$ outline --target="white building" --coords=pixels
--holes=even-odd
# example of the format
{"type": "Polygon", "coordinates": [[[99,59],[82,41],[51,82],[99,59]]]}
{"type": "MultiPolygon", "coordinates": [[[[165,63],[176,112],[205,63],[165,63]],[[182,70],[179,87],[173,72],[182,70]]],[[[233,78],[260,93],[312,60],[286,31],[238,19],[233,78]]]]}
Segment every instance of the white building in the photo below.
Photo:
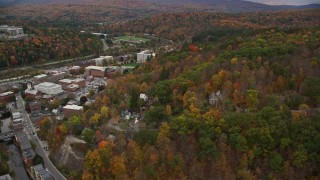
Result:
{"type": "Polygon", "coordinates": [[[112,62],[113,62],[114,58],[113,60],[113,56],[100,56],[99,58],[93,59],[95,62],[96,66],[103,66],[104,64],[104,62],[109,62],[107,63],[112,62]]]}
{"type": "Polygon", "coordinates": [[[59,94],[63,92],[62,87],[63,86],[53,83],[48,82],[44,82],[34,86],[34,89],[41,92],[45,94],[54,95],[59,94]]]}
{"type": "Polygon", "coordinates": [[[5,175],[0,176],[0,180],[12,180],[12,178],[9,174],[5,174],[5,175]]]}
{"type": "Polygon", "coordinates": [[[147,59],[152,57],[152,52],[148,50],[144,51],[139,52],[141,53],[137,53],[137,62],[140,63],[144,63],[147,59]]]}
{"type": "Polygon", "coordinates": [[[140,95],[140,99],[143,99],[145,101],[149,100],[148,99],[147,95],[142,93],[140,95]]]}
{"type": "Polygon", "coordinates": [[[13,35],[24,34],[23,29],[23,28],[11,26],[3,25],[0,26],[0,31],[9,33],[9,34],[13,35]]]}

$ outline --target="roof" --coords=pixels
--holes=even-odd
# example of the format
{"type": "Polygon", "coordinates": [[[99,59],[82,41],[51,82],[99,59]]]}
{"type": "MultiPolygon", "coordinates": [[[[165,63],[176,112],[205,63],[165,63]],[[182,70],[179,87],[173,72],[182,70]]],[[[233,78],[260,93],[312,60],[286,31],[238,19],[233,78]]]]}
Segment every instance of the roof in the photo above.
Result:
{"type": "Polygon", "coordinates": [[[12,112],[12,116],[14,120],[15,119],[22,117],[21,116],[20,112],[12,112]]]}
{"type": "Polygon", "coordinates": [[[42,164],[37,164],[37,165],[30,167],[36,171],[41,171],[39,170],[44,169],[42,164]]]}
{"type": "Polygon", "coordinates": [[[74,79],[73,82],[78,82],[85,81],[85,79],[81,78],[76,78],[78,79],[74,79]]]}
{"type": "Polygon", "coordinates": [[[52,73],[52,76],[57,76],[66,74],[66,72],[55,72],[57,73],[52,73]]]}
{"type": "Polygon", "coordinates": [[[94,70],[105,71],[106,67],[93,66],[89,66],[84,69],[86,70],[94,70]]]}
{"type": "Polygon", "coordinates": [[[32,148],[28,148],[28,149],[23,150],[23,156],[26,157],[24,158],[28,160],[33,158],[35,155],[35,153],[32,148]]]}
{"type": "Polygon", "coordinates": [[[72,66],[71,69],[75,68],[74,69],[82,68],[79,66],[72,66]]]}
{"type": "Polygon", "coordinates": [[[34,169],[34,170],[36,173],[37,174],[43,179],[48,180],[54,180],[54,179],[49,172],[48,170],[47,172],[46,168],[45,170],[42,164],[39,164],[31,167],[31,168],[34,169]]]}
{"type": "Polygon", "coordinates": [[[12,178],[9,174],[5,174],[5,175],[0,176],[0,180],[12,180],[12,178]]]}
{"type": "Polygon", "coordinates": [[[151,51],[150,50],[146,50],[144,51],[139,52],[141,53],[136,53],[139,54],[150,54],[151,56],[151,51]]]}
{"type": "Polygon", "coordinates": [[[48,76],[45,74],[41,74],[33,77],[37,79],[43,78],[48,76]]]}
{"type": "Polygon", "coordinates": [[[72,82],[72,80],[70,79],[62,79],[58,81],[61,83],[66,83],[71,84],[72,82]]]}
{"type": "Polygon", "coordinates": [[[22,118],[18,118],[13,120],[13,124],[20,123],[21,123],[23,119],[22,118]]]}
{"type": "Polygon", "coordinates": [[[11,91],[6,91],[8,92],[1,93],[0,96],[1,97],[10,95],[15,94],[11,91]]]}
{"type": "Polygon", "coordinates": [[[98,60],[96,61],[103,60],[113,59],[113,56],[101,56],[92,60],[98,60]]]}
{"type": "Polygon", "coordinates": [[[71,84],[66,87],[70,88],[79,88],[79,86],[75,84],[71,84]]]}
{"type": "Polygon", "coordinates": [[[27,89],[26,88],[25,93],[35,95],[39,92],[36,90],[27,89]]]}
{"type": "Polygon", "coordinates": [[[41,169],[43,170],[38,171],[38,173],[41,178],[41,179],[48,180],[53,180],[54,179],[49,173],[46,169],[41,169]]]}
{"type": "Polygon", "coordinates": [[[74,105],[67,105],[62,108],[64,109],[68,109],[77,110],[81,110],[84,108],[82,106],[74,105]]]}
{"type": "Polygon", "coordinates": [[[31,148],[31,144],[27,137],[27,133],[26,135],[23,131],[18,131],[16,132],[15,133],[16,137],[19,143],[21,151],[22,150],[29,149],[31,148]]]}
{"type": "Polygon", "coordinates": [[[41,83],[35,86],[40,86],[48,88],[53,87],[58,85],[59,87],[59,85],[54,83],[48,82],[45,82],[41,83]]]}

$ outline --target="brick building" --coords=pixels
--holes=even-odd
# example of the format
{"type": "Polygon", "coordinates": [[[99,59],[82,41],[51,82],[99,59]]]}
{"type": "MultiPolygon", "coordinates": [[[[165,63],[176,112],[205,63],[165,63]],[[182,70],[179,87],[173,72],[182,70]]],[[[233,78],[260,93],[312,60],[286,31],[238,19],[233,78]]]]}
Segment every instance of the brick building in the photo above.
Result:
{"type": "Polygon", "coordinates": [[[8,92],[1,93],[0,96],[0,103],[5,103],[12,102],[14,100],[15,96],[15,94],[11,91],[6,91],[8,92]]]}
{"type": "Polygon", "coordinates": [[[83,113],[83,108],[82,106],[74,105],[67,105],[63,107],[63,112],[65,117],[70,118],[74,115],[81,115],[82,111],[83,113]]]}
{"type": "Polygon", "coordinates": [[[105,67],[93,66],[89,66],[85,68],[85,75],[89,76],[98,77],[105,77],[106,75],[106,70],[107,68],[105,67]]]}

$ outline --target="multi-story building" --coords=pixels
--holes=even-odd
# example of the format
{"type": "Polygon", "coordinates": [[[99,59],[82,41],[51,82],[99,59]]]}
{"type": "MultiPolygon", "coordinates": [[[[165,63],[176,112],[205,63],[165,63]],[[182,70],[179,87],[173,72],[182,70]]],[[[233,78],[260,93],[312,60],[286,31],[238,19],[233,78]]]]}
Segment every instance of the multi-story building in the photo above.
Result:
{"type": "Polygon", "coordinates": [[[1,93],[0,96],[0,103],[7,103],[13,101],[15,96],[13,92],[11,91],[6,91],[8,92],[1,93]]]}
{"type": "Polygon", "coordinates": [[[38,91],[33,89],[26,89],[24,92],[27,97],[36,98],[41,96],[41,92],[38,91]]]}
{"type": "Polygon", "coordinates": [[[33,79],[33,84],[37,84],[42,83],[47,81],[48,77],[46,74],[39,74],[41,75],[34,76],[33,79]]]}
{"type": "Polygon", "coordinates": [[[12,180],[12,178],[9,174],[5,174],[5,175],[0,176],[0,180],[12,180]]]}
{"type": "Polygon", "coordinates": [[[85,68],[85,73],[87,76],[100,77],[104,77],[106,76],[106,72],[107,68],[105,67],[93,66],[89,66],[85,68]]]}
{"type": "Polygon", "coordinates": [[[31,169],[31,175],[33,179],[38,180],[54,180],[54,179],[47,169],[44,169],[43,165],[41,164],[37,164],[39,165],[32,166],[31,169]]]}
{"type": "Polygon", "coordinates": [[[34,89],[41,92],[42,93],[51,95],[55,95],[59,94],[63,92],[62,87],[61,85],[49,82],[44,82],[34,86],[34,89]]]}
{"type": "Polygon", "coordinates": [[[29,108],[31,113],[39,113],[41,109],[41,103],[38,101],[31,101],[33,102],[29,102],[29,108]]]}
{"type": "Polygon", "coordinates": [[[33,150],[30,142],[28,138],[27,134],[22,131],[16,131],[15,133],[16,141],[18,142],[20,149],[22,157],[23,160],[25,164],[26,164],[32,161],[32,160],[35,155],[34,151],[33,150]]]}
{"type": "Polygon", "coordinates": [[[141,53],[137,53],[137,62],[140,63],[144,63],[147,59],[152,57],[152,52],[148,50],[146,50],[144,51],[139,52],[141,53]]]}
{"type": "Polygon", "coordinates": [[[110,63],[114,61],[112,60],[114,60],[112,56],[100,56],[99,58],[93,59],[95,62],[96,66],[104,66],[105,61],[106,63],[110,63]]]}
{"type": "Polygon", "coordinates": [[[79,86],[75,84],[71,84],[67,86],[66,86],[65,90],[69,92],[74,92],[78,90],[79,88],[79,86]]]}
{"type": "Polygon", "coordinates": [[[69,118],[75,115],[79,115],[83,112],[83,108],[82,106],[74,105],[67,105],[63,107],[63,112],[65,117],[69,118]]]}
{"type": "Polygon", "coordinates": [[[72,83],[78,85],[80,89],[81,88],[84,88],[86,86],[85,79],[81,78],[76,78],[78,79],[74,79],[72,83]]]}

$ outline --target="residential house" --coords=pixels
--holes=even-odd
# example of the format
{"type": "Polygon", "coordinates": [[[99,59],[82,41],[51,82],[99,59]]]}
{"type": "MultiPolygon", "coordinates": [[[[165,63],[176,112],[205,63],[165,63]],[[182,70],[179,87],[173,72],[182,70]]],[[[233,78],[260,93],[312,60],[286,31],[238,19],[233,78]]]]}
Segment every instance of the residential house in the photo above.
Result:
{"type": "Polygon", "coordinates": [[[145,101],[149,100],[148,99],[147,95],[142,93],[140,95],[140,99],[143,99],[145,101]]]}
{"type": "Polygon", "coordinates": [[[209,104],[213,106],[217,106],[222,103],[223,97],[223,96],[220,91],[216,92],[212,92],[209,97],[209,104]]]}

